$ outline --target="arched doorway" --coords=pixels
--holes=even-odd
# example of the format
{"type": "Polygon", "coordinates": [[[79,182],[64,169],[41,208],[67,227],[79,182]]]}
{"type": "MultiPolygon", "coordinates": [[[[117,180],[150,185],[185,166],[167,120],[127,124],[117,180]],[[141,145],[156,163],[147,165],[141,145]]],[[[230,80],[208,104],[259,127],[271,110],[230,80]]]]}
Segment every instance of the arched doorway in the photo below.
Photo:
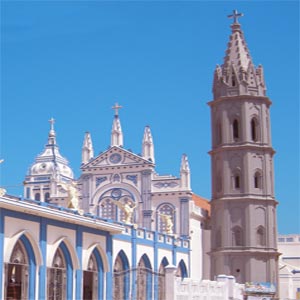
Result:
{"type": "Polygon", "coordinates": [[[87,269],[83,273],[83,299],[87,300],[102,299],[103,297],[103,265],[101,257],[97,249],[94,249],[94,250],[90,256],[87,269]]]}
{"type": "Polygon", "coordinates": [[[137,288],[136,286],[137,294],[137,300],[145,300],[152,299],[152,268],[148,257],[145,253],[141,258],[138,264],[137,273],[137,278],[136,282],[137,288]]]}
{"type": "Polygon", "coordinates": [[[123,251],[124,250],[121,250],[118,255],[116,259],[114,264],[113,275],[113,300],[118,300],[122,299],[126,300],[129,299],[129,292],[130,276],[129,265],[127,257],[123,251]]]}
{"type": "Polygon", "coordinates": [[[9,263],[5,264],[5,299],[9,299],[13,300],[18,299],[28,299],[35,298],[35,284],[36,262],[32,246],[26,236],[22,235],[16,243],[14,247],[10,258],[9,263]]]}

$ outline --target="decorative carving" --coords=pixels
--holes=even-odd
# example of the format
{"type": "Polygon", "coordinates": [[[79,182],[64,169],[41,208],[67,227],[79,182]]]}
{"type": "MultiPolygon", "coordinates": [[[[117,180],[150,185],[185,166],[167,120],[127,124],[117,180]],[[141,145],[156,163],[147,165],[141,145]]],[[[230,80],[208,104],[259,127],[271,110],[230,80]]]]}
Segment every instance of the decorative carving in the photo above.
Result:
{"type": "Polygon", "coordinates": [[[154,186],[158,188],[169,187],[173,188],[174,187],[178,186],[178,183],[174,182],[157,182],[159,183],[155,183],[154,186]]]}
{"type": "Polygon", "coordinates": [[[111,197],[114,199],[120,199],[121,195],[122,197],[122,193],[121,189],[116,189],[118,188],[114,189],[111,191],[111,197]]]}
{"type": "Polygon", "coordinates": [[[96,177],[96,187],[97,187],[103,182],[107,180],[107,177],[105,176],[103,177],[96,177]]]}
{"type": "Polygon", "coordinates": [[[122,158],[120,154],[116,153],[112,154],[109,158],[109,161],[114,164],[116,164],[120,162],[122,158]]]}
{"type": "Polygon", "coordinates": [[[126,178],[127,179],[131,181],[136,185],[137,183],[137,175],[127,175],[126,178]]]}
{"type": "Polygon", "coordinates": [[[121,180],[121,178],[119,174],[114,174],[112,179],[114,183],[115,182],[120,182],[121,180]]]}

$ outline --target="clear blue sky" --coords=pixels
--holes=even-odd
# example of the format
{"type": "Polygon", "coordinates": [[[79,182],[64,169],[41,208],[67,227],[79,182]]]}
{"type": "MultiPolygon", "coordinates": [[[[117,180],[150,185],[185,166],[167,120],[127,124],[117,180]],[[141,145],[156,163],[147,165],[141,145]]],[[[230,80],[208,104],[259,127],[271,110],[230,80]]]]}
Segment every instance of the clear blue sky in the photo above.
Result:
{"type": "Polygon", "coordinates": [[[95,153],[106,150],[110,142],[110,133],[113,116],[112,105],[117,101],[123,106],[120,115],[124,136],[125,148],[140,154],[144,126],[149,125],[153,134],[158,174],[179,175],[180,161],[182,153],[188,154],[191,169],[193,192],[210,199],[210,158],[207,152],[211,149],[210,134],[210,110],[206,103],[212,99],[212,86],[213,72],[216,64],[222,64],[230,32],[230,21],[226,16],[236,9],[245,15],[240,21],[255,65],[263,64],[269,96],[273,102],[271,109],[273,146],[277,153],[274,160],[276,197],[280,203],[278,207],[278,224],[280,233],[300,233],[299,180],[299,1],[231,1],[156,2],[44,1],[1,1],[1,157],[6,160],[1,166],[1,186],[5,186],[10,194],[22,195],[22,182],[29,167],[46,144],[49,127],[48,120],[53,116],[56,120],[57,141],[62,154],[68,159],[77,177],[80,173],[81,149],[85,131],[91,131],[95,153]]]}

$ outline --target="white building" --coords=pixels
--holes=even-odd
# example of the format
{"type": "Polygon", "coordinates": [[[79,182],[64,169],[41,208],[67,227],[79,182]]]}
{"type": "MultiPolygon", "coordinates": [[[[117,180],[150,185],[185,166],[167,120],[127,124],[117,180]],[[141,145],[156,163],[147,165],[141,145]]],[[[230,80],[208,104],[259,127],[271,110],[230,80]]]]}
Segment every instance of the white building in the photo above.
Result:
{"type": "Polygon", "coordinates": [[[279,281],[280,299],[300,299],[300,235],[294,235],[279,235],[278,240],[278,249],[281,254],[279,262],[279,281]]]}

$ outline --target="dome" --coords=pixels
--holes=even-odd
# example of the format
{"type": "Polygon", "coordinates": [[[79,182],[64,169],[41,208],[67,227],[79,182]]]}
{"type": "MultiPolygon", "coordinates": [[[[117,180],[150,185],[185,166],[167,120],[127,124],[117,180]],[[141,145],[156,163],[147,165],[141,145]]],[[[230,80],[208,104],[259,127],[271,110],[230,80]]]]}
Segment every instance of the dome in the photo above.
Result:
{"type": "Polygon", "coordinates": [[[72,170],[69,166],[68,160],[61,155],[58,147],[56,143],[56,135],[53,126],[54,120],[50,119],[51,127],[48,137],[48,142],[43,152],[36,157],[35,161],[29,169],[27,176],[45,176],[49,177],[54,176],[58,179],[60,176],[70,178],[68,179],[73,179],[74,175],[72,170]]]}

